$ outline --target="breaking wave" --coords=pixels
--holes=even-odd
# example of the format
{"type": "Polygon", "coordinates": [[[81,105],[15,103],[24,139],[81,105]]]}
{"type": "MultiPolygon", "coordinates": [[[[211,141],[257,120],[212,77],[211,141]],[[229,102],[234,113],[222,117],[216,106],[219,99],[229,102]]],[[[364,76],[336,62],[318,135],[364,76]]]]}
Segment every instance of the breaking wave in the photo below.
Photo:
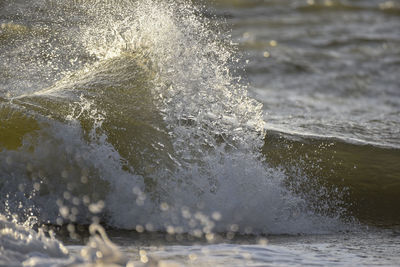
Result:
{"type": "MultiPolygon", "coordinates": [[[[215,232],[270,233],[320,233],[345,229],[341,220],[344,210],[340,203],[346,190],[335,190],[328,201],[319,202],[328,189],[312,187],[308,193],[290,181],[287,171],[270,161],[267,153],[262,151],[266,138],[261,104],[247,96],[246,85],[238,74],[240,60],[227,34],[218,32],[215,21],[202,15],[202,8],[184,1],[76,1],[73,5],[68,1],[38,1],[17,7],[3,0],[0,41],[3,61],[2,88],[0,96],[0,171],[1,213],[20,222],[34,215],[40,224],[79,224],[102,223],[110,227],[151,231],[160,230],[170,233],[189,233],[198,236],[215,232]]],[[[304,183],[308,182],[304,174],[296,176],[304,183]]]]}

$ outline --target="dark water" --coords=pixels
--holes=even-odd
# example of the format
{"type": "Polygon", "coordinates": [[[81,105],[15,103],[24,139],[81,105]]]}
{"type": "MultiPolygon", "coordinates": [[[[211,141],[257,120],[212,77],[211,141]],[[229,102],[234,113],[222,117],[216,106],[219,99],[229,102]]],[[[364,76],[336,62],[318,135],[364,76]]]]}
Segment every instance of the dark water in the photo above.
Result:
{"type": "MultiPolygon", "coordinates": [[[[184,1],[38,1],[0,1],[0,213],[8,219],[35,225],[64,225],[68,233],[63,237],[78,238],[77,228],[97,222],[112,230],[111,237],[122,249],[115,248],[105,237],[83,247],[68,247],[72,256],[82,250],[75,260],[59,261],[60,265],[95,262],[129,263],[120,255],[121,251],[140,264],[153,257],[157,263],[173,260],[171,264],[231,265],[284,264],[377,264],[380,257],[385,265],[394,265],[398,236],[396,228],[400,223],[400,127],[400,83],[397,76],[400,68],[400,5],[393,1],[221,1],[188,3],[184,1]],[[152,239],[142,231],[162,233],[159,238],[152,239]],[[357,251],[348,248],[348,232],[357,251]],[[163,244],[164,239],[172,238],[177,244],[163,244]],[[317,260],[321,256],[332,257],[332,261],[317,260]],[[138,244],[133,241],[140,238],[150,241],[138,244]],[[140,234],[125,238],[132,230],[140,234]],[[382,247],[372,241],[381,238],[382,247]],[[373,260],[367,256],[374,247],[373,260]],[[264,240],[271,240],[270,251],[264,240]],[[300,233],[306,238],[292,237],[300,233]],[[193,241],[203,238],[199,245],[193,241]]],[[[38,244],[29,244],[21,251],[12,247],[12,238],[4,233],[0,264],[23,263],[24,255],[10,257],[24,250],[37,251],[40,246],[53,248],[47,257],[56,258],[65,252],[59,243],[49,243],[37,236],[38,244]]],[[[15,232],[25,232],[2,219],[0,227],[15,232]]]]}
{"type": "Polygon", "coordinates": [[[400,31],[399,4],[394,1],[217,1],[217,12],[231,25],[233,38],[238,43],[245,58],[249,61],[246,71],[250,84],[249,93],[262,103],[268,131],[263,150],[269,162],[276,166],[282,166],[294,175],[299,175],[299,170],[288,170],[294,166],[299,166],[301,172],[314,179],[349,189],[347,199],[352,205],[351,209],[361,220],[379,224],[398,224],[400,212],[395,204],[399,202],[400,154],[399,150],[400,124],[400,84],[397,77],[400,70],[400,31]]]}
{"type": "Polygon", "coordinates": [[[264,103],[265,117],[269,128],[298,133],[340,138],[350,142],[357,142],[399,148],[399,83],[397,78],[399,70],[399,7],[396,1],[233,1],[221,1],[221,13],[233,27],[233,36],[250,62],[247,71],[252,87],[252,95],[264,103]]]}

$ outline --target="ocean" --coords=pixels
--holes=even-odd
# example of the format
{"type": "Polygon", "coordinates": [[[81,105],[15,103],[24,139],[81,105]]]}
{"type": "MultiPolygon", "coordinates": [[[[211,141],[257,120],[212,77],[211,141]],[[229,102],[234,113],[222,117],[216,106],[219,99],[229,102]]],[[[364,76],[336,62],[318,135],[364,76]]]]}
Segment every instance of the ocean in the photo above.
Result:
{"type": "Polygon", "coordinates": [[[177,0],[173,1],[149,0],[0,0],[0,266],[376,266],[400,266],[400,2],[381,0],[177,0]]]}

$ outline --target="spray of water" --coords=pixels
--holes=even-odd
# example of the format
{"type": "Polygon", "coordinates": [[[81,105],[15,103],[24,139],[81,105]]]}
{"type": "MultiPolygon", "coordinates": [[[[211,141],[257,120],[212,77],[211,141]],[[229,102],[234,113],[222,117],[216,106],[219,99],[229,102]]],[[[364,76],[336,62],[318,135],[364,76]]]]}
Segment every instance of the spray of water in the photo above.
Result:
{"type": "MultiPolygon", "coordinates": [[[[189,232],[196,236],[218,232],[279,233],[318,232],[336,227],[336,221],[311,213],[302,199],[293,195],[281,184],[286,175],[266,164],[260,152],[265,134],[261,105],[247,95],[246,87],[234,73],[236,61],[235,48],[227,38],[213,29],[213,23],[201,15],[201,10],[185,1],[142,1],[84,1],[71,4],[64,1],[39,2],[35,4],[46,10],[51,6],[51,12],[45,13],[48,18],[62,17],[61,28],[71,40],[76,58],[68,58],[67,63],[51,60],[48,67],[61,69],[54,82],[34,92],[28,91],[12,99],[13,104],[36,110],[41,130],[25,138],[22,146],[16,151],[1,151],[0,156],[12,162],[3,173],[6,181],[1,190],[8,193],[21,184],[26,184],[20,194],[9,198],[13,211],[19,201],[34,207],[41,221],[57,223],[101,221],[113,227],[132,229],[162,230],[173,233],[189,232]],[[23,192],[38,188],[37,196],[28,200],[23,192]]],[[[53,44],[67,54],[66,45],[59,40],[53,44]]]]}

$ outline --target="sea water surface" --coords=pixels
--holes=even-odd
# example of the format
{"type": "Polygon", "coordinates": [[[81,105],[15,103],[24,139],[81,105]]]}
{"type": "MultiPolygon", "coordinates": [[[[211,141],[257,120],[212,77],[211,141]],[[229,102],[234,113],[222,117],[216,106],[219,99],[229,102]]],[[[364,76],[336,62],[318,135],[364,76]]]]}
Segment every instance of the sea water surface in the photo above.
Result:
{"type": "Polygon", "coordinates": [[[395,1],[363,0],[231,0],[202,1],[114,0],[77,1],[57,0],[0,0],[0,265],[10,266],[309,266],[400,265],[400,81],[400,4],[395,1]]]}

